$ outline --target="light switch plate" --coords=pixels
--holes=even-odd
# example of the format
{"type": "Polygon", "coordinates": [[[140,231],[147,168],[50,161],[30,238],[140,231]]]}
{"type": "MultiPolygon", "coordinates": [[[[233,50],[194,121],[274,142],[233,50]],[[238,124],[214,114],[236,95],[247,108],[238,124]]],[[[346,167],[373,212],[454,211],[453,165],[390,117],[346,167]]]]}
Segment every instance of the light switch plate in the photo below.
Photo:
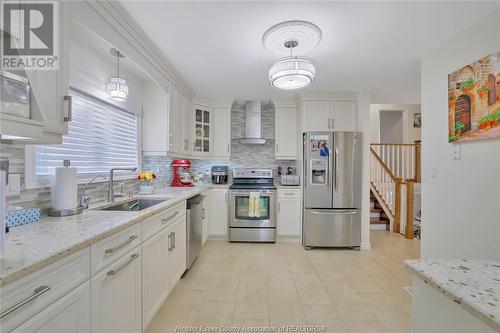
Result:
{"type": "Polygon", "coordinates": [[[453,144],[453,159],[456,160],[461,160],[461,145],[459,144],[453,144]]]}
{"type": "Polygon", "coordinates": [[[20,195],[20,174],[9,174],[8,177],[8,183],[6,187],[6,196],[13,196],[20,195]]]}
{"type": "Polygon", "coordinates": [[[433,167],[432,169],[431,167],[431,177],[434,178],[438,178],[439,174],[439,169],[437,167],[433,167]]]}

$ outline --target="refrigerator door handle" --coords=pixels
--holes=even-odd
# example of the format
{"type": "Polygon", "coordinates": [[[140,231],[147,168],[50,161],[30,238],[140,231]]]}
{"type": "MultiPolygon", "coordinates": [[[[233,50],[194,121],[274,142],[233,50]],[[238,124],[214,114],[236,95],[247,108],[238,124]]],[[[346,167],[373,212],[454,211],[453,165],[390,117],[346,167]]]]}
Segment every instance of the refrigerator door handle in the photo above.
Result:
{"type": "Polygon", "coordinates": [[[321,215],[353,215],[357,213],[359,211],[355,210],[332,210],[324,211],[318,210],[314,211],[315,210],[311,211],[312,214],[321,215]]]}
{"type": "Polygon", "coordinates": [[[340,177],[339,172],[339,150],[337,146],[335,149],[335,176],[336,174],[335,181],[335,190],[337,193],[338,189],[339,181],[340,177]]]}

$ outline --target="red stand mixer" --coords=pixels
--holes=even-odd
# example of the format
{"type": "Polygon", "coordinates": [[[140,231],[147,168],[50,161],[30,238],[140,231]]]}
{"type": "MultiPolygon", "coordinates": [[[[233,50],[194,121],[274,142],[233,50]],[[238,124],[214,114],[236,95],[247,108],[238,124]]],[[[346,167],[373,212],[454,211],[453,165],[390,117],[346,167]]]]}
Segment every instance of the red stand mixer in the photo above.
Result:
{"type": "Polygon", "coordinates": [[[191,161],[187,160],[173,160],[172,164],[173,172],[172,187],[190,187],[194,186],[191,171],[191,161]]]}

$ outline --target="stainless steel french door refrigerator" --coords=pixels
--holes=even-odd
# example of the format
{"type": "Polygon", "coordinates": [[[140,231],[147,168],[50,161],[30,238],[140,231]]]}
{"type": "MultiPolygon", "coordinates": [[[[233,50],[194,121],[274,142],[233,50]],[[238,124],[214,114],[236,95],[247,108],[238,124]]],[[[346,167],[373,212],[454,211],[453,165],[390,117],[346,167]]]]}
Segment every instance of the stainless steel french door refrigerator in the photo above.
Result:
{"type": "Polygon", "coordinates": [[[304,164],[304,198],[302,243],[305,248],[320,247],[359,247],[361,240],[361,202],[362,180],[362,136],[360,132],[308,132],[303,134],[304,164]]]}

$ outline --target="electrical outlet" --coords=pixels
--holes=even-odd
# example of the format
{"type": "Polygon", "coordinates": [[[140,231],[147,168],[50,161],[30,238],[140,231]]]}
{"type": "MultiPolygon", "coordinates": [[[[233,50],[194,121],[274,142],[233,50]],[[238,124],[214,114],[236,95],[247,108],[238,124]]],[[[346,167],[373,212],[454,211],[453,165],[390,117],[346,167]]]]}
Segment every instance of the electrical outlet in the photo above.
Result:
{"type": "Polygon", "coordinates": [[[459,144],[453,144],[453,160],[461,160],[461,145],[459,144]]]}
{"type": "Polygon", "coordinates": [[[8,183],[6,187],[6,196],[13,196],[20,195],[20,174],[9,174],[8,177],[8,183]]]}

